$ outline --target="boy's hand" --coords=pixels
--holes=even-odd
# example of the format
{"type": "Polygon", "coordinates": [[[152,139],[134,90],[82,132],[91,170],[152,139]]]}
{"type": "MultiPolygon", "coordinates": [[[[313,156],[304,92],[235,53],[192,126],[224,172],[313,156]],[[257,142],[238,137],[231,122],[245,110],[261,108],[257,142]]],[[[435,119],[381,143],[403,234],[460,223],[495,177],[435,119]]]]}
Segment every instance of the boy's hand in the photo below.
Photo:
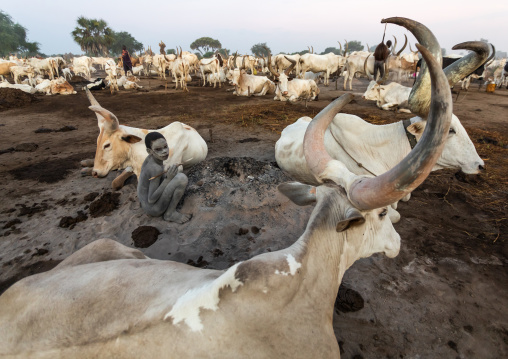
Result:
{"type": "Polygon", "coordinates": [[[170,181],[177,175],[178,171],[178,166],[174,165],[171,165],[168,170],[166,174],[166,181],[170,181]]]}

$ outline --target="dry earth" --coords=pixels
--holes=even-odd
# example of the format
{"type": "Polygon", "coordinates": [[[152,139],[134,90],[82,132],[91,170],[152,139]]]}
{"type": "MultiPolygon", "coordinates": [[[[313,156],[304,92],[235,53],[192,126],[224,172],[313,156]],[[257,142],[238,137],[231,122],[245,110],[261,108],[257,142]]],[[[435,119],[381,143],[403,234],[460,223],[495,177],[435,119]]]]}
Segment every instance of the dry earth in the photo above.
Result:
{"type": "MultiPolygon", "coordinates": [[[[71,96],[18,96],[0,89],[0,173],[4,181],[0,193],[0,293],[22,277],[50,269],[78,249],[98,238],[112,238],[126,245],[137,246],[150,257],[173,260],[201,267],[222,269],[260,253],[285,248],[294,242],[303,231],[312,208],[298,207],[277,192],[276,185],[290,179],[275,165],[274,146],[282,129],[304,115],[312,116],[345,91],[322,87],[319,101],[292,105],[273,101],[271,97],[238,98],[224,89],[202,88],[192,82],[187,93],[164,88],[165,83],[155,79],[141,79],[146,91],[122,91],[114,96],[105,91],[94,94],[100,104],[117,115],[122,124],[146,128],[160,128],[177,119],[195,127],[210,146],[207,160],[188,171],[189,185],[180,210],[195,215],[188,224],[178,225],[144,216],[137,201],[134,183],[116,192],[111,192],[110,185],[117,172],[101,179],[80,176],[79,160],[93,158],[98,130],[95,115],[87,108],[89,104],[83,91],[71,96]]],[[[398,206],[403,219],[395,226],[402,239],[401,253],[394,260],[378,255],[358,261],[345,275],[343,283],[353,291],[345,290],[334,317],[334,327],[344,358],[508,358],[508,253],[507,196],[508,91],[503,89],[489,95],[474,84],[468,93],[462,92],[454,105],[454,112],[462,121],[482,158],[486,160],[487,171],[479,175],[469,176],[450,170],[435,172],[414,192],[411,200],[398,206]]],[[[360,96],[367,86],[366,80],[354,79],[354,93],[358,95],[344,112],[355,114],[374,124],[386,124],[413,116],[380,110],[360,96]]]]}

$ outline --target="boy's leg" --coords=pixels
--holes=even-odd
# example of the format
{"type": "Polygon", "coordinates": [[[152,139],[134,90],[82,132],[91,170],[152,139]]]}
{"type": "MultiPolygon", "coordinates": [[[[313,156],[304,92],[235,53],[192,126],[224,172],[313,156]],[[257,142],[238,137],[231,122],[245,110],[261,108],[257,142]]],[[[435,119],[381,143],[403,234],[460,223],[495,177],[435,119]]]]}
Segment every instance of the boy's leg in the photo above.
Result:
{"type": "Polygon", "coordinates": [[[186,223],[192,218],[192,214],[186,214],[180,213],[176,211],[176,207],[182,197],[187,186],[188,180],[185,174],[181,173],[178,173],[168,186],[169,187],[171,186],[174,190],[172,194],[170,202],[168,207],[164,214],[163,218],[168,221],[179,223],[186,223]]]}

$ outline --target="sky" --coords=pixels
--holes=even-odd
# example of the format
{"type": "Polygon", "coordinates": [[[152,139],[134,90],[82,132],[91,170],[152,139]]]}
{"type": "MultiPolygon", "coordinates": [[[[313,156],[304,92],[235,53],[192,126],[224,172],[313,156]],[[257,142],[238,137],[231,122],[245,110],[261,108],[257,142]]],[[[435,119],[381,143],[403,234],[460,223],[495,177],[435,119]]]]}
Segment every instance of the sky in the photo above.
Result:
{"type": "MultiPolygon", "coordinates": [[[[104,1],[90,0],[82,1],[54,0],[49,1],[25,0],[5,2],[0,5],[0,9],[28,30],[28,41],[39,41],[41,52],[48,55],[71,52],[75,54],[81,53],[80,47],[73,41],[71,33],[79,16],[104,19],[114,31],[127,31],[138,41],[158,52],[158,44],[162,39],[169,49],[179,45],[185,50],[190,50],[190,44],[198,38],[206,36],[219,40],[225,48],[244,54],[249,53],[254,44],[266,42],[273,53],[302,51],[313,45],[316,54],[328,47],[339,47],[337,41],[344,43],[344,39],[361,41],[363,45],[373,46],[381,41],[384,29],[380,19],[397,16],[410,18],[425,25],[434,33],[441,45],[449,54],[453,45],[466,41],[488,39],[499,51],[508,51],[507,23],[508,11],[508,1],[502,0],[489,1],[482,7],[478,1],[462,0],[432,0],[420,1],[396,0],[374,1],[358,0],[350,1],[328,0],[266,0],[244,1],[196,0],[104,1]]],[[[387,39],[395,35],[398,40],[398,49],[403,45],[405,33],[414,49],[415,38],[405,29],[397,25],[389,24],[386,30],[387,39]]]]}

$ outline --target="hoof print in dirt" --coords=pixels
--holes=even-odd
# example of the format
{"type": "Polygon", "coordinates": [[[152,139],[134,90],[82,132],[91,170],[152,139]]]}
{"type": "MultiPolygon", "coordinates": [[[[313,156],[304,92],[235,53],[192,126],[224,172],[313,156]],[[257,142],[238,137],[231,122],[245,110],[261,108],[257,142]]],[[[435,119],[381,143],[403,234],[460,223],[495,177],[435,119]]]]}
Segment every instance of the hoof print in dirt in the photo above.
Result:
{"type": "Polygon", "coordinates": [[[152,226],[140,226],[133,231],[131,237],[134,243],[134,246],[138,248],[148,248],[157,241],[160,231],[156,228],[152,226]]]}
{"type": "Polygon", "coordinates": [[[36,256],[40,256],[45,255],[49,253],[49,250],[42,248],[35,248],[35,253],[32,254],[32,257],[36,256]]]}
{"type": "Polygon", "coordinates": [[[39,205],[38,203],[34,203],[31,207],[29,207],[23,204],[19,205],[22,207],[19,210],[19,212],[18,217],[25,216],[25,215],[29,217],[30,217],[36,213],[42,212],[48,209],[48,205],[46,203],[42,203],[39,205]]]}
{"type": "Polygon", "coordinates": [[[59,225],[59,227],[73,229],[77,223],[85,221],[89,218],[82,211],[78,211],[78,212],[76,217],[66,216],[61,218],[59,225]]]}
{"type": "Polygon", "coordinates": [[[114,210],[118,208],[119,202],[120,193],[116,192],[105,192],[97,199],[96,199],[91,203],[89,208],[90,214],[93,218],[104,216],[110,214],[114,210]]]}
{"type": "Polygon", "coordinates": [[[73,126],[67,125],[65,126],[64,126],[59,129],[55,129],[43,128],[43,127],[38,129],[33,132],[37,133],[42,133],[61,132],[67,132],[75,130],[77,130],[77,128],[73,126]]]}
{"type": "Polygon", "coordinates": [[[3,229],[11,228],[15,228],[14,226],[17,224],[23,223],[18,219],[14,219],[6,223],[3,227],[3,229]]]}
{"type": "Polygon", "coordinates": [[[187,262],[187,264],[192,266],[201,268],[207,266],[209,263],[207,261],[203,260],[203,256],[200,256],[197,261],[198,262],[195,262],[191,259],[190,258],[187,262]]]}
{"type": "Polygon", "coordinates": [[[364,301],[361,295],[357,292],[344,286],[341,284],[337,295],[335,303],[335,307],[336,311],[345,313],[350,312],[355,312],[363,309],[364,305],[364,301]]]}

